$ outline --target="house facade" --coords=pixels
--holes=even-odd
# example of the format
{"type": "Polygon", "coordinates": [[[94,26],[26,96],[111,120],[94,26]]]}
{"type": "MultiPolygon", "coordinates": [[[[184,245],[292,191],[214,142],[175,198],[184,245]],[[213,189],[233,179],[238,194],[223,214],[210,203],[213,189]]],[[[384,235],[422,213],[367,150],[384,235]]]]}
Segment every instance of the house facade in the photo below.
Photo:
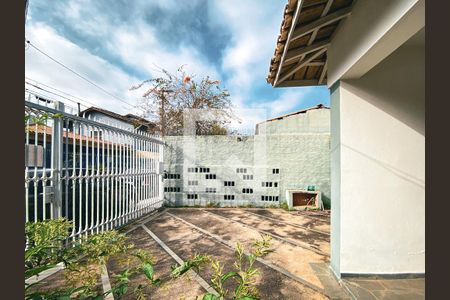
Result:
{"type": "Polygon", "coordinates": [[[425,92],[425,1],[421,0],[369,0],[347,1],[330,0],[320,1],[288,1],[274,56],[270,64],[268,82],[275,87],[327,85],[331,95],[331,262],[330,267],[338,277],[354,274],[405,275],[420,275],[425,273],[425,131],[424,123],[425,92]]]}

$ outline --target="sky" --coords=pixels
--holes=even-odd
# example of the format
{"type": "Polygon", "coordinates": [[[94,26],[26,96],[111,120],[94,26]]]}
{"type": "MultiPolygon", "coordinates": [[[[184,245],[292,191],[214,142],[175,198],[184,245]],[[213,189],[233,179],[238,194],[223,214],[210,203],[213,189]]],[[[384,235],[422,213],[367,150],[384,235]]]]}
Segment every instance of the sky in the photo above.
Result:
{"type": "Polygon", "coordinates": [[[263,1],[259,0],[192,0],[188,1],[172,0],[61,0],[57,1],[39,0],[30,0],[28,11],[25,35],[36,47],[124,101],[129,105],[119,101],[55,63],[32,47],[27,47],[25,53],[25,75],[28,81],[34,80],[86,100],[99,107],[122,114],[139,112],[135,107],[144,90],[130,91],[130,87],[144,80],[160,76],[160,67],[174,73],[179,66],[184,65],[187,72],[195,74],[198,79],[207,76],[220,81],[222,87],[227,89],[241,123],[233,126],[244,131],[250,128],[257,122],[321,103],[329,106],[329,90],[325,87],[274,88],[266,82],[266,78],[278,35],[286,0],[263,1]]]}

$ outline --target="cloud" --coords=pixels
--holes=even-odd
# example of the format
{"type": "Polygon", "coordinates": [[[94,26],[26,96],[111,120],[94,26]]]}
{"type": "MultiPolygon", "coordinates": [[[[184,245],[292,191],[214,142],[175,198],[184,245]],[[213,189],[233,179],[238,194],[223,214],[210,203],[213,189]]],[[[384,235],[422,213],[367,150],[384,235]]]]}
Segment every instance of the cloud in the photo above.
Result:
{"type": "MultiPolygon", "coordinates": [[[[43,50],[49,55],[68,66],[121,99],[132,105],[136,105],[137,94],[128,90],[130,86],[138,80],[138,79],[122,71],[122,70],[101,58],[91,54],[88,50],[83,49],[57,34],[53,28],[41,23],[38,23],[27,29],[27,38],[31,40],[34,45],[43,50]]],[[[28,77],[92,102],[101,107],[104,107],[119,113],[134,111],[132,107],[122,103],[93,86],[43,55],[30,46],[25,53],[25,75],[28,77]]],[[[72,106],[77,104],[70,103],[72,106]]]]}
{"type": "MultiPolygon", "coordinates": [[[[273,89],[265,80],[281,22],[285,1],[235,0],[220,1],[200,0],[183,1],[169,0],[155,0],[115,1],[103,0],[55,1],[36,0],[30,2],[26,32],[28,38],[46,52],[133,105],[142,94],[143,90],[129,92],[129,87],[145,79],[161,75],[156,65],[174,73],[179,66],[184,65],[187,72],[195,73],[199,78],[207,76],[220,80],[230,92],[232,101],[237,109],[265,109],[270,117],[329,101],[328,91],[318,88],[273,89]]],[[[32,50],[26,51],[26,75],[81,97],[87,98],[100,106],[121,113],[130,109],[32,50]]],[[[243,113],[246,121],[258,122],[266,118],[262,113],[243,113]]]]}

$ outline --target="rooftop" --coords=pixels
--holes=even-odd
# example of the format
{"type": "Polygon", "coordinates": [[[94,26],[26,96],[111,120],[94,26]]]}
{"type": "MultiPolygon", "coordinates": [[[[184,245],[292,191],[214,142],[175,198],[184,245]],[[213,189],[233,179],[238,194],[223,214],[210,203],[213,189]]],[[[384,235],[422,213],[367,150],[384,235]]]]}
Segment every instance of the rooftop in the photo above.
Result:
{"type": "Polygon", "coordinates": [[[275,87],[303,86],[322,85],[326,84],[327,80],[327,48],[330,43],[334,33],[343,19],[350,15],[353,0],[289,0],[285,8],[282,22],[273,58],[271,59],[267,81],[275,87]]]}

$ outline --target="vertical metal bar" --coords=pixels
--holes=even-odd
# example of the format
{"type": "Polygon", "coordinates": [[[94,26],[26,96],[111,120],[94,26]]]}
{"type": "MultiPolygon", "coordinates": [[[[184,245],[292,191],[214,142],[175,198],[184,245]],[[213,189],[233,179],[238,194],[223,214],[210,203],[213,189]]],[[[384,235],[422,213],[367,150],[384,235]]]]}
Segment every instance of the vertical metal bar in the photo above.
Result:
{"type": "MultiPolygon", "coordinates": [[[[34,222],[37,222],[38,220],[38,186],[39,180],[37,170],[37,166],[35,163],[34,170],[34,175],[32,179],[33,180],[34,196],[34,222]]],[[[39,124],[35,123],[35,140],[34,142],[36,148],[38,145],[38,125],[39,124]]]]}
{"type": "MultiPolygon", "coordinates": [[[[25,222],[29,222],[29,177],[30,179],[28,172],[29,172],[28,161],[25,166],[25,210],[26,208],[25,215],[25,222]]],[[[29,139],[30,121],[31,115],[29,111],[27,112],[26,110],[27,117],[28,115],[25,127],[25,145],[29,145],[29,139]]]]}
{"type": "Polygon", "coordinates": [[[65,134],[65,146],[66,150],[65,152],[64,167],[65,173],[64,171],[65,195],[65,216],[69,221],[69,205],[68,201],[69,197],[69,193],[68,189],[69,185],[69,165],[68,167],[69,161],[68,162],[69,155],[68,157],[69,149],[69,131],[68,133],[69,125],[69,120],[65,119],[65,126],[63,129],[63,139],[65,134]],[[64,130],[65,127],[65,132],[64,130]]]}
{"type": "Polygon", "coordinates": [[[77,122],[73,120],[72,127],[73,125],[72,136],[72,161],[73,159],[72,166],[71,184],[72,188],[72,230],[71,237],[74,239],[75,234],[76,230],[76,204],[75,206],[76,200],[76,128],[77,122]]]}
{"type": "Polygon", "coordinates": [[[96,183],[97,187],[96,202],[96,221],[95,226],[97,234],[99,232],[100,218],[100,167],[101,169],[100,162],[100,128],[96,128],[97,135],[96,133],[97,149],[97,162],[96,183]]]}
{"type": "Polygon", "coordinates": [[[123,202],[122,192],[122,188],[123,178],[122,174],[123,160],[123,147],[122,134],[118,133],[118,177],[117,175],[118,181],[118,226],[122,225],[123,209],[122,200],[123,202]]]}
{"type": "MultiPolygon", "coordinates": [[[[52,218],[55,219],[61,217],[61,213],[62,207],[61,208],[62,198],[62,187],[61,183],[62,163],[62,131],[63,126],[61,118],[54,116],[53,120],[52,141],[52,180],[54,191],[54,195],[53,202],[51,206],[52,214],[52,218]]],[[[56,101],[55,104],[55,109],[64,112],[64,103],[56,101]]]]}
{"type": "Polygon", "coordinates": [[[107,147],[106,156],[107,154],[107,159],[106,163],[107,167],[106,168],[106,220],[106,230],[110,229],[109,228],[110,220],[110,200],[111,202],[110,191],[111,171],[111,140],[109,136],[109,130],[105,132],[108,133],[107,147]]]}
{"type": "Polygon", "coordinates": [[[106,172],[105,159],[105,131],[103,130],[101,131],[102,143],[102,164],[101,179],[101,183],[102,189],[101,187],[102,202],[101,227],[101,231],[104,231],[105,215],[105,176],[106,172]]]}
{"type": "Polygon", "coordinates": [[[85,225],[82,231],[87,233],[88,229],[88,223],[89,193],[89,125],[86,125],[85,128],[84,137],[86,141],[85,162],[85,174],[84,178],[85,182],[85,196],[84,203],[85,211],[84,209],[85,215],[85,225]]]}
{"type": "Polygon", "coordinates": [[[158,185],[159,189],[158,198],[158,205],[162,205],[163,199],[164,201],[163,184],[163,174],[164,170],[163,161],[163,145],[159,144],[158,147],[158,185]]]}
{"type": "Polygon", "coordinates": [[[89,229],[93,234],[94,222],[94,204],[95,196],[94,192],[95,180],[95,133],[95,127],[91,125],[91,130],[89,135],[91,139],[91,159],[90,176],[89,176],[91,187],[91,198],[90,205],[91,203],[90,210],[90,224],[89,229]]]}
{"type": "Polygon", "coordinates": [[[48,121],[46,117],[43,117],[44,121],[42,125],[43,126],[43,130],[42,135],[43,133],[43,165],[41,178],[41,182],[43,189],[42,218],[42,220],[46,220],[46,212],[47,192],[47,181],[48,179],[46,167],[46,161],[47,157],[46,152],[46,146],[47,140],[46,142],[47,130],[47,125],[48,121]]]}

